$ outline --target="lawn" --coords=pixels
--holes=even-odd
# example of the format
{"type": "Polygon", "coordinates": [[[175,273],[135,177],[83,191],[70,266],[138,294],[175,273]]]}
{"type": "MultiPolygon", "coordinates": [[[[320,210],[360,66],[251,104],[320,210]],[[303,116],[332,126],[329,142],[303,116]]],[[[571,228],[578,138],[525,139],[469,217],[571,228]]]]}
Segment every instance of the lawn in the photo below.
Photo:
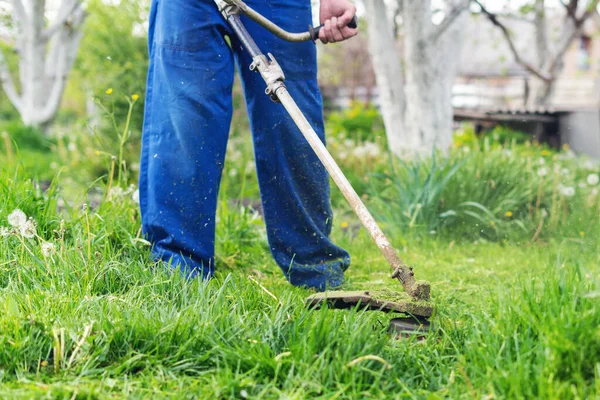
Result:
{"type": "MultiPolygon", "coordinates": [[[[391,314],[359,310],[307,310],[302,303],[310,291],[290,286],[270,257],[260,214],[244,204],[258,199],[247,142],[240,141],[238,149],[231,149],[221,193],[217,237],[218,273],[212,281],[187,280],[148,259],[148,243],[141,238],[138,208],[126,182],[101,180],[94,184],[88,175],[77,173],[76,164],[88,161],[69,158],[60,174],[39,164],[62,161],[38,156],[36,168],[7,163],[0,174],[0,325],[0,398],[415,398],[422,399],[463,398],[556,398],[600,398],[600,254],[598,250],[598,201],[590,200],[594,189],[579,187],[572,198],[550,165],[572,166],[573,183],[594,174],[576,166],[584,162],[532,147],[474,147],[453,153],[449,163],[416,162],[391,168],[386,156],[374,151],[342,157],[342,163],[391,238],[403,259],[414,267],[418,279],[430,280],[436,311],[433,332],[424,340],[394,338],[386,332],[391,314]],[[11,227],[21,217],[16,208],[36,222],[29,230],[11,227]],[[41,187],[33,176],[57,176],[49,188],[41,187]],[[541,170],[540,157],[546,159],[548,175],[541,170]],[[516,151],[529,151],[528,157],[517,157],[516,151]],[[364,157],[382,160],[375,164],[364,157]]],[[[349,249],[353,259],[345,287],[400,290],[382,256],[336,192],[332,200],[336,211],[333,235],[337,243],[349,249]]],[[[343,140],[329,144],[337,156],[343,151],[343,140]]]]}

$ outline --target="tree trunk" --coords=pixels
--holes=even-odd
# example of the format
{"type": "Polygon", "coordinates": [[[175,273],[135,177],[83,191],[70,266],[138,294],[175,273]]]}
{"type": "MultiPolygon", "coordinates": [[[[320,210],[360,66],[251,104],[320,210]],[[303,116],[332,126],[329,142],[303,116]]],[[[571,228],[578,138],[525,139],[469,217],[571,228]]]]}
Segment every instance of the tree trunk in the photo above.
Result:
{"type": "Polygon", "coordinates": [[[429,153],[434,149],[447,150],[452,143],[453,122],[452,89],[457,73],[459,56],[464,40],[464,36],[461,23],[466,19],[467,15],[465,11],[458,11],[458,15],[446,17],[453,18],[449,26],[435,26],[432,22],[431,4],[429,0],[414,1],[405,0],[403,6],[403,29],[405,49],[404,56],[406,72],[406,113],[405,126],[411,141],[413,150],[420,153],[429,153]]]}
{"type": "Polygon", "coordinates": [[[385,126],[389,146],[392,152],[399,155],[412,147],[404,125],[405,96],[403,83],[404,79],[400,56],[396,44],[393,25],[388,17],[387,9],[383,0],[364,0],[368,27],[369,49],[375,73],[379,96],[379,103],[385,126]]]}
{"type": "Polygon", "coordinates": [[[52,25],[46,27],[46,0],[29,0],[27,10],[21,0],[12,0],[14,25],[16,29],[16,46],[19,56],[19,74],[21,93],[16,92],[4,59],[0,54],[0,81],[9,98],[20,114],[24,124],[45,129],[55,117],[61,102],[68,76],[74,63],[81,36],[81,28],[86,15],[79,0],[63,0],[57,14],[57,17],[52,25]]]}

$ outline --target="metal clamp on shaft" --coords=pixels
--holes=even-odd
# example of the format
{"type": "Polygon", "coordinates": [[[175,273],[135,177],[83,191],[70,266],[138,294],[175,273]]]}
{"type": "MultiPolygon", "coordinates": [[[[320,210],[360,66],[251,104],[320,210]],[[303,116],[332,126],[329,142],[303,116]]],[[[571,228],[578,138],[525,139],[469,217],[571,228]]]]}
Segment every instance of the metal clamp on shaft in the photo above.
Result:
{"type": "Polygon", "coordinates": [[[265,93],[270,96],[271,100],[275,102],[279,102],[277,95],[278,89],[286,87],[284,83],[285,77],[284,72],[272,54],[268,52],[268,58],[261,54],[261,55],[254,57],[252,64],[250,66],[250,71],[259,71],[267,86],[265,93]]]}

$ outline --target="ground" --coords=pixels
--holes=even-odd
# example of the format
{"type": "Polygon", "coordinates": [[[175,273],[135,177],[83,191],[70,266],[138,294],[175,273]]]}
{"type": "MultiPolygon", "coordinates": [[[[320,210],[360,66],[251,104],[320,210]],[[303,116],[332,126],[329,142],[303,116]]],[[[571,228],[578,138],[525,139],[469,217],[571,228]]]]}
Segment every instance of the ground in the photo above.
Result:
{"type": "MultiPolygon", "coordinates": [[[[414,268],[417,277],[432,283],[432,300],[436,308],[433,332],[424,340],[394,338],[386,333],[391,314],[359,310],[306,310],[303,301],[312,291],[289,286],[269,255],[260,215],[241,205],[240,197],[256,198],[256,188],[241,189],[232,183],[239,173],[226,173],[218,215],[218,273],[212,281],[186,280],[149,260],[147,244],[140,235],[137,205],[128,190],[88,192],[96,201],[92,206],[62,201],[60,187],[41,188],[17,167],[3,173],[0,179],[0,225],[6,228],[0,241],[0,398],[390,398],[542,398],[555,399],[600,397],[600,275],[596,220],[583,220],[565,230],[558,221],[555,231],[536,235],[532,230],[507,239],[475,237],[462,230],[457,234],[397,229],[387,220],[382,224],[403,259],[414,268]],[[10,225],[16,208],[36,221],[33,236],[10,225]]],[[[345,289],[401,289],[378,250],[338,195],[334,195],[335,217],[333,235],[336,242],[350,251],[352,258],[345,289]]],[[[512,218],[512,212],[503,212],[502,219],[512,218]]],[[[367,205],[377,209],[377,204],[368,198],[367,205]]]]}

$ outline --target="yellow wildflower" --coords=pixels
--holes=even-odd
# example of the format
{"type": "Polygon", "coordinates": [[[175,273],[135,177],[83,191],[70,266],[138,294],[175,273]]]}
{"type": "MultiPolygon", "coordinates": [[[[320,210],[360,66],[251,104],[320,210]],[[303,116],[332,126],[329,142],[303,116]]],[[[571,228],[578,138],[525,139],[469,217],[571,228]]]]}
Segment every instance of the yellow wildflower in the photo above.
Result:
{"type": "Polygon", "coordinates": [[[566,144],[563,144],[562,148],[564,151],[568,151],[570,149],[569,145],[565,143],[566,144]]]}
{"type": "Polygon", "coordinates": [[[552,153],[548,150],[543,150],[541,153],[542,156],[550,156],[552,153]]]}
{"type": "Polygon", "coordinates": [[[48,365],[48,361],[47,360],[43,360],[41,363],[41,364],[42,367],[46,367],[48,365]]]}
{"type": "Polygon", "coordinates": [[[505,216],[509,218],[513,216],[513,212],[511,211],[507,211],[505,214],[505,216]]]}
{"type": "Polygon", "coordinates": [[[137,94],[133,94],[131,97],[133,101],[137,101],[139,99],[139,95],[137,94]]]}
{"type": "Polygon", "coordinates": [[[113,93],[113,89],[111,88],[108,89],[104,92],[108,95],[111,95],[113,93]]]}
{"type": "Polygon", "coordinates": [[[490,224],[491,226],[495,226],[495,221],[491,221],[490,224]]]}
{"type": "Polygon", "coordinates": [[[341,227],[345,229],[346,228],[349,226],[348,222],[343,222],[341,225],[341,227]]]}
{"type": "Polygon", "coordinates": [[[585,236],[585,232],[581,231],[580,234],[581,237],[584,237],[585,236]]]}

